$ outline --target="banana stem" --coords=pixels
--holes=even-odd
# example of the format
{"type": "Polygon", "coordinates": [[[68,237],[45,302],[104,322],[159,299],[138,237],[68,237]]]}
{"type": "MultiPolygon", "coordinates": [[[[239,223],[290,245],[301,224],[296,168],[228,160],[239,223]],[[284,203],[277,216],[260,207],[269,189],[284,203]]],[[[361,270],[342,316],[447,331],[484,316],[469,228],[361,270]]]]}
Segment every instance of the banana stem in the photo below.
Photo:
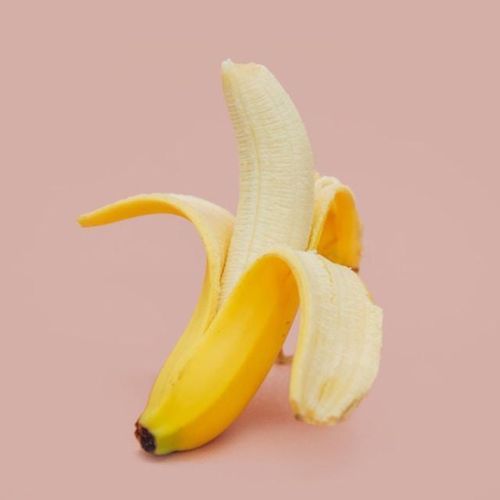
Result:
{"type": "Polygon", "coordinates": [[[288,355],[284,353],[284,349],[281,349],[276,360],[276,363],[282,365],[288,365],[292,363],[293,359],[293,354],[288,355]]]}

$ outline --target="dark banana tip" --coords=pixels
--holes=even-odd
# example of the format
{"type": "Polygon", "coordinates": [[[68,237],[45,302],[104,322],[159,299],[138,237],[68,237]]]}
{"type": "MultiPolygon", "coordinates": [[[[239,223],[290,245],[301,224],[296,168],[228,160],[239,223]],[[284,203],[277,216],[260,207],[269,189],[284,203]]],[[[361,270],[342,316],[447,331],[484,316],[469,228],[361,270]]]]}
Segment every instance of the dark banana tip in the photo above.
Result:
{"type": "Polygon", "coordinates": [[[156,444],[154,436],[150,433],[148,429],[142,426],[137,422],[136,423],[135,436],[138,440],[143,450],[149,453],[154,453],[156,448],[156,444]]]}

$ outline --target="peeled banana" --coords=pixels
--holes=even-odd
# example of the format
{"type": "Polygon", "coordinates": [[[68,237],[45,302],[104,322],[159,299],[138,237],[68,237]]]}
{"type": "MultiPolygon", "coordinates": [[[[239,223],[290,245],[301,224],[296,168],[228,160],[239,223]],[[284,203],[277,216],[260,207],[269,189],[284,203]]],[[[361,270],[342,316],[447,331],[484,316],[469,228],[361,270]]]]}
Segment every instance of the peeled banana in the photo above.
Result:
{"type": "Polygon", "coordinates": [[[301,310],[301,323],[291,371],[290,403],[296,418],[312,424],[333,424],[345,417],[361,400],[370,388],[378,371],[382,338],[382,310],[373,303],[357,273],[361,255],[361,226],[352,192],[333,177],[321,177],[315,173],[313,156],[308,136],[299,114],[289,96],[267,68],[256,64],[236,64],[226,60],[222,65],[223,92],[236,136],[240,162],[240,200],[235,218],[223,208],[192,196],[168,194],[139,195],[117,202],[81,216],[78,221],[85,227],[106,224],[136,216],[159,213],[176,214],[192,222],[202,238],[207,256],[207,265],[201,295],[189,324],[162,368],[153,386],[145,409],[137,421],[135,434],[144,450],[158,455],[199,447],[219,435],[235,420],[253,396],[279,355],[299,306],[301,310]]]}

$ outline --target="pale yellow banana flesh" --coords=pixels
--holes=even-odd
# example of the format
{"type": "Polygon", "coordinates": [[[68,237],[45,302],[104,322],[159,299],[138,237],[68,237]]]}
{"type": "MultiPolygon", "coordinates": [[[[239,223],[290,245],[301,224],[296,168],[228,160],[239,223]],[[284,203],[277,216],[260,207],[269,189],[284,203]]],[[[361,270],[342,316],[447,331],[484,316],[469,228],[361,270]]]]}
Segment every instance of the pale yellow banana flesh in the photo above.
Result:
{"type": "Polygon", "coordinates": [[[314,187],[313,155],[307,133],[300,116],[289,96],[274,76],[266,67],[256,64],[236,64],[226,60],[222,66],[222,80],[225,99],[237,140],[240,165],[240,194],[234,229],[222,281],[221,304],[225,301],[238,279],[252,262],[260,255],[279,245],[301,250],[307,247],[313,211],[314,187]]]}
{"type": "Polygon", "coordinates": [[[311,252],[302,252],[288,259],[294,263],[294,268],[300,283],[302,320],[292,367],[290,390],[290,401],[297,418],[313,424],[333,424],[340,420],[359,403],[369,390],[378,371],[382,338],[382,310],[372,302],[368,292],[357,274],[348,268],[331,262],[325,258],[311,252]]]}

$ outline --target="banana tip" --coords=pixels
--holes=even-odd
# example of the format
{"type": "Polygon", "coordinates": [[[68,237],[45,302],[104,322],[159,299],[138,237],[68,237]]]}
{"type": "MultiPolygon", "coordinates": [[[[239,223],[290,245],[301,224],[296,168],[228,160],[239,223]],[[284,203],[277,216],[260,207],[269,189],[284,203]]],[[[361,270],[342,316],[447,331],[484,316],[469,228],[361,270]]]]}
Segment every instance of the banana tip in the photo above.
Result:
{"type": "Polygon", "coordinates": [[[221,64],[221,68],[223,73],[227,72],[228,71],[235,66],[235,65],[231,59],[229,58],[227,59],[225,59],[221,64]]]}
{"type": "Polygon", "coordinates": [[[82,227],[85,227],[85,221],[83,216],[79,216],[77,219],[77,223],[82,227]]]}
{"type": "Polygon", "coordinates": [[[150,433],[148,429],[140,425],[139,422],[136,422],[135,427],[136,427],[135,432],[135,436],[138,440],[143,450],[149,453],[154,453],[156,448],[156,444],[154,436],[150,433]]]}

